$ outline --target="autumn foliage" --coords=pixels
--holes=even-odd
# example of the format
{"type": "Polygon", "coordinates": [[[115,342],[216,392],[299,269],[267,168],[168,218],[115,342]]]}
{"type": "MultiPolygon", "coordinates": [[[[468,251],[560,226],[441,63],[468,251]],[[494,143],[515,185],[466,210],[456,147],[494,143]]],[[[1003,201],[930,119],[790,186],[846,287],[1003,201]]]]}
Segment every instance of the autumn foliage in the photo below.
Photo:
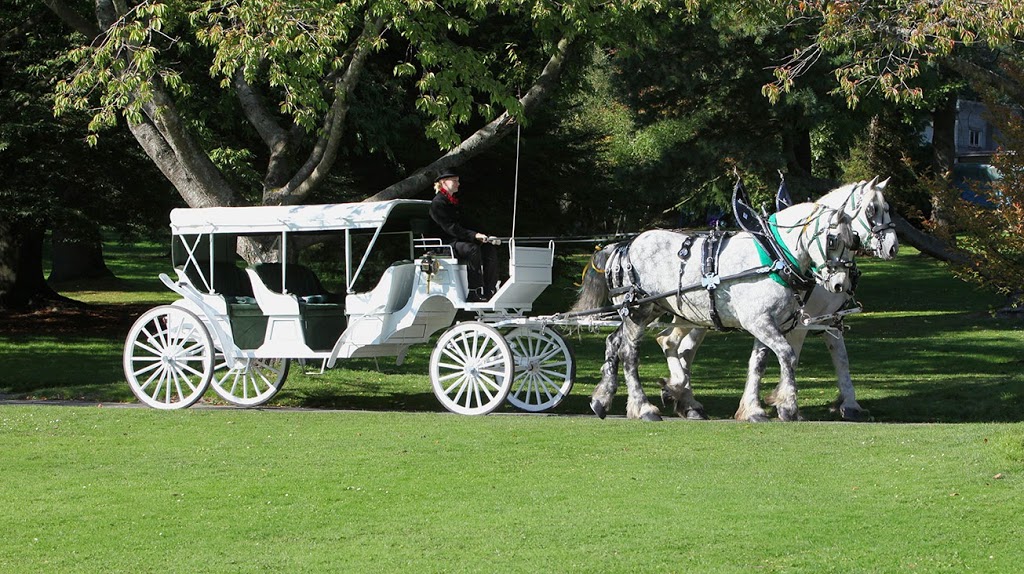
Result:
{"type": "MultiPolygon", "coordinates": [[[[970,264],[956,266],[956,272],[962,277],[998,291],[1009,296],[1011,306],[1017,309],[1024,309],[1024,121],[1017,106],[989,104],[993,120],[1002,133],[1000,150],[993,159],[993,164],[1002,175],[1001,179],[992,183],[972,182],[973,191],[987,199],[989,205],[981,205],[958,198],[954,201],[952,210],[959,233],[957,245],[968,257],[970,264]]],[[[1016,81],[1024,81],[1024,70],[1018,69],[1013,71],[1017,76],[1016,81]]]]}

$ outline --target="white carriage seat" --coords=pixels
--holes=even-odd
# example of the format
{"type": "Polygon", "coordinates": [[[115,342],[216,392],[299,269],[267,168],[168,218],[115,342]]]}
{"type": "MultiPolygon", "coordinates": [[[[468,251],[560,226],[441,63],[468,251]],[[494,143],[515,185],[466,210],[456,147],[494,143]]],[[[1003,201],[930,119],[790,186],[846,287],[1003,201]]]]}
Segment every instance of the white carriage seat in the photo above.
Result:
{"type": "Polygon", "coordinates": [[[266,315],[299,315],[299,303],[296,295],[278,293],[271,290],[265,285],[255,269],[248,267],[245,271],[249,277],[255,298],[260,307],[266,315]]]}
{"type": "Polygon", "coordinates": [[[368,292],[349,294],[346,298],[345,306],[347,315],[389,314],[404,308],[412,296],[412,292],[415,276],[415,263],[403,262],[393,264],[385,270],[374,289],[368,292]]]}
{"type": "Polygon", "coordinates": [[[512,243],[510,251],[509,278],[507,282],[503,283],[490,301],[490,305],[495,307],[526,308],[531,306],[536,299],[552,282],[552,268],[554,253],[553,242],[547,247],[524,247],[512,243]]]}

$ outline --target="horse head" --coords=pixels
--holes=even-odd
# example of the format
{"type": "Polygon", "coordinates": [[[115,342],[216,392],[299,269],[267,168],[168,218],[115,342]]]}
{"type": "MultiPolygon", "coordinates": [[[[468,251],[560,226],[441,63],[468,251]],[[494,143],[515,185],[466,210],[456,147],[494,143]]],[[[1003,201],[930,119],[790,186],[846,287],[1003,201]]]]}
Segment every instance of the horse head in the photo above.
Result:
{"type": "Polygon", "coordinates": [[[823,288],[832,293],[852,292],[857,271],[853,259],[855,239],[850,217],[841,209],[831,208],[815,203],[804,203],[783,210],[774,215],[773,231],[799,266],[802,273],[808,274],[823,288]]]}
{"type": "Polygon", "coordinates": [[[886,260],[893,259],[898,253],[899,245],[895,227],[889,211],[890,207],[882,193],[890,179],[879,182],[877,177],[864,185],[859,208],[859,213],[855,220],[855,232],[859,235],[862,231],[867,238],[866,244],[861,237],[861,242],[866,250],[878,257],[886,260]]]}
{"type": "Polygon", "coordinates": [[[852,219],[842,210],[829,210],[827,230],[818,233],[814,240],[815,245],[810,251],[810,256],[816,267],[813,272],[816,282],[828,291],[835,293],[853,293],[860,273],[854,261],[855,246],[859,242],[852,226],[852,219]]]}
{"type": "Polygon", "coordinates": [[[841,209],[851,218],[855,239],[854,250],[865,251],[877,257],[888,260],[894,258],[898,252],[899,246],[894,224],[890,214],[890,207],[885,198],[883,192],[889,180],[879,181],[877,176],[869,182],[865,181],[845,185],[832,191],[821,198],[816,203],[832,208],[841,209]]]}

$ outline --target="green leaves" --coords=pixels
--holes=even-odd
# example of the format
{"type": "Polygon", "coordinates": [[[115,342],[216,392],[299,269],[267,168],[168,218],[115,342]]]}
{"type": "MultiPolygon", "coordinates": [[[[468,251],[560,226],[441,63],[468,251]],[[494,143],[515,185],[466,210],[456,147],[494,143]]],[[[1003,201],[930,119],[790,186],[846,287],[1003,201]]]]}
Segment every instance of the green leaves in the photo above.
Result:
{"type": "Polygon", "coordinates": [[[138,122],[156,90],[168,90],[178,98],[191,98],[198,86],[183,73],[197,64],[228,93],[238,74],[272,101],[278,113],[312,133],[323,128],[328,111],[338,95],[334,83],[347,72],[359,45],[391,60],[394,77],[415,79],[416,109],[425,116],[426,135],[447,149],[461,142],[460,128],[479,118],[492,118],[505,109],[518,114],[518,92],[538,75],[545,51],[566,35],[615,36],[638,12],[662,9],[659,1],[644,0],[616,3],[576,0],[554,4],[541,0],[390,0],[337,2],[332,0],[149,0],[136,6],[112,25],[93,44],[71,51],[79,69],[58,87],[56,111],[87,110],[94,116],[90,129],[94,135],[116,122],[119,116],[138,122]],[[371,22],[386,23],[379,34],[371,22]]]}
{"type": "Polygon", "coordinates": [[[867,3],[847,1],[792,0],[783,4],[783,11],[790,20],[789,27],[811,26],[813,35],[809,44],[816,49],[799,51],[775,68],[775,81],[762,89],[763,93],[773,101],[792,88],[793,82],[824,54],[841,56],[844,63],[833,68],[837,84],[836,93],[845,97],[850,108],[856,106],[862,97],[871,94],[899,103],[921,102],[924,94],[918,79],[924,66],[953,56],[958,52],[982,45],[992,48],[1004,47],[1020,40],[1024,27],[1024,7],[1017,1],[978,2],[970,0],[944,0],[933,2],[905,2],[901,0],[867,3]]]}

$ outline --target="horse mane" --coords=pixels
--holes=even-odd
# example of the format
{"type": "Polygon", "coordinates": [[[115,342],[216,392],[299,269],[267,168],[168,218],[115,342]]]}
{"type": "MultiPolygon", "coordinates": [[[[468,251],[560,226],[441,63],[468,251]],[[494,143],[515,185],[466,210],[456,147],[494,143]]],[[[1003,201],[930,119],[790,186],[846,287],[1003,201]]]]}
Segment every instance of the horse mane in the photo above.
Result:
{"type": "Polygon", "coordinates": [[[862,179],[861,181],[845,184],[830,191],[815,201],[815,203],[832,206],[839,206],[849,200],[850,196],[860,188],[870,183],[862,179]]]}

